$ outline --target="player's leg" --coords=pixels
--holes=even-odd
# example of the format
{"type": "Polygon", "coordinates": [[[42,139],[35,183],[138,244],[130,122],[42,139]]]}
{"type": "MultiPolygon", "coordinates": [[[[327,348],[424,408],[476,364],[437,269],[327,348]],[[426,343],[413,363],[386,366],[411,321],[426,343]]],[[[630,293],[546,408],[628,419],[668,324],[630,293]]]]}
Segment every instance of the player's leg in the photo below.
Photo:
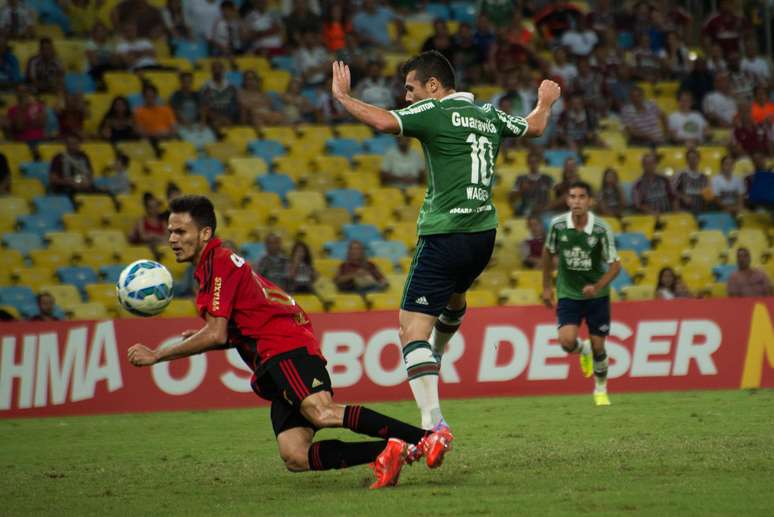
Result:
{"type": "Polygon", "coordinates": [[[446,306],[435,323],[430,340],[433,354],[439,364],[440,364],[447,345],[449,341],[461,326],[466,310],[466,305],[465,292],[461,293],[453,293],[446,306]]]}
{"type": "Polygon", "coordinates": [[[443,420],[438,393],[439,372],[440,366],[434,355],[429,339],[437,319],[447,304],[454,291],[453,273],[456,268],[455,255],[448,243],[448,235],[435,235],[420,238],[405,284],[399,316],[401,345],[409,383],[421,415],[421,424],[424,429],[431,429],[443,420]]]}
{"type": "Polygon", "coordinates": [[[594,398],[596,405],[609,405],[610,403],[607,393],[608,358],[605,347],[605,341],[610,329],[610,303],[608,297],[588,300],[588,311],[586,319],[589,330],[593,359],[593,371],[595,382],[594,398]]]}
{"type": "Polygon", "coordinates": [[[574,354],[579,354],[580,365],[584,376],[590,377],[592,368],[591,347],[588,340],[583,340],[579,338],[579,327],[584,316],[584,300],[575,300],[564,298],[560,298],[557,303],[557,316],[559,328],[558,336],[559,342],[562,347],[567,353],[574,354]]]}

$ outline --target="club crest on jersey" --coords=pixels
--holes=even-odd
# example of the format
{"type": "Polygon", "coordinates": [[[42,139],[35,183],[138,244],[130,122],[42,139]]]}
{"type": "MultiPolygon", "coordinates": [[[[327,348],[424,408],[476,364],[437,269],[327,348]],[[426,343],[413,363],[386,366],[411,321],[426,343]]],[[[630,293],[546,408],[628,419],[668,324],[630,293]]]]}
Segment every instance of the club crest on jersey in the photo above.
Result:
{"type": "Polygon", "coordinates": [[[587,242],[590,247],[594,247],[598,240],[596,237],[592,236],[590,236],[589,238],[588,236],[587,242]]]}

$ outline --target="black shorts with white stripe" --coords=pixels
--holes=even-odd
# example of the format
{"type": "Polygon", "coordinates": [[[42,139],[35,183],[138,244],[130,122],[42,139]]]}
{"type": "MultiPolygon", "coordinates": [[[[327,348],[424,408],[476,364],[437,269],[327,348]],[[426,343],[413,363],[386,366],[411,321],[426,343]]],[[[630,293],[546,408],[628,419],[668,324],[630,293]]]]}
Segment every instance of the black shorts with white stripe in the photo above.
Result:
{"type": "Polygon", "coordinates": [[[261,374],[252,383],[252,387],[255,393],[265,399],[271,401],[271,418],[275,435],[279,435],[282,431],[295,427],[307,427],[317,430],[300,412],[300,407],[303,400],[311,394],[323,391],[333,392],[330,378],[323,359],[316,355],[309,354],[306,348],[302,347],[271,358],[261,369],[261,374]]]}

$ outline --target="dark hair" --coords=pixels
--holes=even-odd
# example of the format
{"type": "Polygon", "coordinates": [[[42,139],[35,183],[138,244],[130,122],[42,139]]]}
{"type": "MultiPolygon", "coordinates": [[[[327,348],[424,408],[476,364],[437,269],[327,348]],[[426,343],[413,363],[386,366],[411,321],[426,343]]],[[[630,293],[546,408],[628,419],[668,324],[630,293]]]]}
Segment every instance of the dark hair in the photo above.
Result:
{"type": "Polygon", "coordinates": [[[588,196],[591,197],[593,196],[593,192],[592,188],[590,184],[584,181],[580,180],[576,180],[571,183],[568,188],[567,192],[575,188],[580,188],[585,189],[588,196]]]}
{"type": "Polygon", "coordinates": [[[143,95],[151,90],[154,94],[158,95],[158,90],[156,86],[152,83],[148,81],[147,81],[142,84],[142,93],[143,95]]]}
{"type": "Polygon", "coordinates": [[[210,227],[214,235],[216,228],[216,218],[213,204],[207,197],[198,195],[183,195],[171,201],[169,207],[171,213],[188,213],[194,221],[198,228],[210,227]]]}
{"type": "Polygon", "coordinates": [[[448,59],[442,54],[435,50],[430,50],[419,54],[413,57],[401,66],[401,72],[404,77],[411,71],[415,71],[417,79],[423,84],[427,82],[430,78],[435,77],[441,84],[444,88],[453,89],[456,87],[455,73],[454,69],[448,59]]]}
{"type": "Polygon", "coordinates": [[[166,188],[166,195],[168,199],[170,195],[173,192],[181,192],[180,188],[176,183],[172,182],[168,182],[166,188]]]}
{"type": "Polygon", "coordinates": [[[37,302],[40,303],[41,299],[46,296],[50,297],[55,300],[52,294],[48,291],[41,291],[41,292],[37,294],[36,299],[37,302]]]}
{"type": "Polygon", "coordinates": [[[132,111],[130,103],[126,97],[121,95],[114,97],[112,101],[108,110],[103,118],[103,123],[106,118],[110,117],[115,116],[117,109],[117,103],[122,102],[126,105],[127,112],[130,116],[132,111]]]}
{"type": "Polygon", "coordinates": [[[668,271],[672,273],[674,279],[672,286],[668,289],[674,290],[675,286],[677,282],[677,275],[672,268],[667,266],[662,268],[658,273],[656,290],[660,289],[663,287],[665,287],[662,281],[663,274],[668,271]]]}
{"type": "Polygon", "coordinates": [[[155,197],[151,192],[144,192],[143,197],[142,195],[143,205],[147,205],[148,202],[156,198],[155,197]]]}
{"type": "Polygon", "coordinates": [[[130,163],[130,157],[122,152],[117,152],[116,154],[116,158],[118,162],[127,167],[130,163]]]}
{"type": "Polygon", "coordinates": [[[220,6],[221,10],[227,8],[235,8],[236,6],[234,2],[230,0],[225,0],[221,2],[220,6]]]}
{"type": "Polygon", "coordinates": [[[292,257],[295,253],[296,249],[300,248],[304,250],[305,255],[302,261],[309,266],[312,266],[312,256],[311,251],[309,247],[305,242],[301,241],[296,241],[292,247],[290,255],[292,259],[292,257]]]}

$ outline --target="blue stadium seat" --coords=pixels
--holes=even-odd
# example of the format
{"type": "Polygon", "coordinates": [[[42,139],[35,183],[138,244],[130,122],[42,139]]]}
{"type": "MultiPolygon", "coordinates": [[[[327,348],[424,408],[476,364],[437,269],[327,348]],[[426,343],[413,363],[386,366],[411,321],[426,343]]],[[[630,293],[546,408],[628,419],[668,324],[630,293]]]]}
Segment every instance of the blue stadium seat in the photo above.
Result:
{"type": "Polygon", "coordinates": [[[241,88],[243,83],[243,73],[238,70],[230,70],[225,72],[225,77],[228,83],[238,88],[241,88]]]}
{"type": "Polygon", "coordinates": [[[71,213],[75,211],[74,207],[69,197],[61,195],[48,195],[46,196],[38,196],[33,199],[34,205],[38,213],[56,213],[60,216],[66,213],[71,213]]]}
{"type": "Polygon", "coordinates": [[[283,144],[275,140],[268,140],[256,139],[248,143],[248,149],[251,154],[262,158],[267,164],[271,164],[276,157],[286,155],[287,151],[283,144]]]}
{"type": "Polygon", "coordinates": [[[241,250],[242,256],[249,262],[254,263],[264,256],[266,252],[266,248],[264,243],[260,242],[250,242],[242,245],[241,250]]]}
{"type": "Polygon", "coordinates": [[[24,255],[28,255],[31,250],[40,249],[44,247],[42,237],[36,233],[16,232],[18,233],[7,233],[3,235],[2,240],[5,247],[16,250],[24,255]]]}
{"type": "Polygon", "coordinates": [[[37,307],[36,297],[34,292],[29,287],[21,286],[14,286],[12,287],[0,287],[0,305],[10,305],[16,308],[23,313],[23,308],[31,305],[37,307]]]}
{"type": "Polygon", "coordinates": [[[49,172],[50,166],[48,162],[36,161],[38,162],[28,162],[20,164],[20,170],[25,177],[37,179],[39,181],[48,189],[49,183],[49,172]]]}
{"type": "Polygon", "coordinates": [[[277,193],[284,201],[287,193],[295,188],[295,185],[293,181],[288,175],[272,173],[260,176],[256,179],[262,191],[277,193]]]}
{"type": "Polygon", "coordinates": [[[350,160],[356,154],[363,153],[363,147],[359,141],[347,138],[332,138],[325,143],[329,154],[336,156],[343,156],[350,160]]]}
{"type": "Polygon", "coordinates": [[[68,72],[65,76],[64,83],[65,81],[65,88],[68,93],[94,93],[96,90],[96,84],[92,77],[88,73],[76,72],[68,72]]]}
{"type": "Polygon", "coordinates": [[[581,156],[575,151],[560,149],[552,149],[544,151],[544,156],[548,166],[555,167],[562,167],[567,158],[575,158],[579,165],[582,162],[581,156]]]}
{"type": "Polygon", "coordinates": [[[735,220],[729,213],[723,212],[706,212],[697,215],[699,226],[702,230],[719,230],[726,234],[730,231],[736,229],[737,227],[735,220]]]}
{"type": "Polygon", "coordinates": [[[349,241],[344,240],[340,241],[329,241],[324,244],[324,248],[330,258],[341,260],[346,260],[348,247],[349,247],[349,241]]]}
{"type": "Polygon", "coordinates": [[[390,259],[396,263],[402,258],[407,256],[407,249],[405,244],[399,241],[372,241],[369,246],[370,255],[376,257],[385,257],[390,259]]]}
{"type": "Polygon", "coordinates": [[[219,160],[209,157],[203,157],[187,161],[187,166],[191,173],[205,177],[209,182],[211,187],[213,186],[217,177],[225,173],[225,167],[219,160]]]}
{"type": "Polygon", "coordinates": [[[382,234],[376,226],[369,224],[346,224],[342,226],[342,233],[347,240],[351,240],[354,239],[362,242],[367,246],[371,241],[382,240],[382,234]]]}
{"type": "Polygon", "coordinates": [[[92,283],[96,283],[99,281],[96,273],[91,268],[83,266],[70,266],[70,267],[57,268],[57,275],[62,283],[76,285],[85,297],[85,286],[92,283]]]}
{"type": "Polygon", "coordinates": [[[37,234],[42,237],[49,231],[57,231],[63,229],[58,214],[54,213],[41,213],[21,216],[17,218],[21,231],[37,234]]]}
{"type": "Polygon", "coordinates": [[[112,264],[108,265],[104,265],[99,268],[99,276],[106,282],[110,282],[117,283],[120,275],[125,266],[124,264],[112,264]]]}
{"type": "Polygon", "coordinates": [[[378,154],[383,154],[389,149],[397,146],[396,138],[393,135],[383,134],[382,135],[378,135],[363,141],[363,145],[367,153],[378,154]]]}
{"type": "Polygon", "coordinates": [[[193,64],[199,60],[209,56],[209,50],[206,42],[191,40],[178,39],[173,42],[175,57],[188,59],[193,64]]]}
{"type": "Polygon", "coordinates": [[[295,61],[292,56],[288,55],[289,56],[275,56],[271,58],[271,64],[273,68],[287,71],[294,75],[296,74],[295,65],[295,61]]]}
{"type": "Polygon", "coordinates": [[[475,3],[461,1],[459,2],[452,2],[450,5],[451,14],[453,19],[462,23],[474,24],[476,20],[477,12],[475,3]]]}
{"type": "Polygon", "coordinates": [[[326,192],[326,197],[330,206],[337,208],[346,208],[353,216],[356,209],[364,205],[365,201],[364,195],[359,190],[351,189],[334,189],[326,192]]]}
{"type": "Polygon", "coordinates": [[[727,282],[732,273],[736,272],[738,267],[734,264],[726,264],[724,265],[720,265],[713,268],[713,273],[715,276],[717,282],[727,282]]]}
{"type": "Polygon", "coordinates": [[[304,88],[301,93],[313,106],[317,106],[319,101],[320,93],[319,89],[315,88],[304,88]]]}
{"type": "Polygon", "coordinates": [[[25,0],[24,4],[29,8],[37,12],[37,23],[42,24],[58,25],[65,34],[70,33],[70,21],[68,16],[57,3],[56,0],[25,0]]]}
{"type": "Polygon", "coordinates": [[[639,232],[626,232],[616,235],[616,246],[620,249],[629,249],[634,250],[637,254],[641,254],[644,251],[650,249],[650,242],[645,235],[639,232]]]}
{"type": "Polygon", "coordinates": [[[425,6],[425,11],[431,16],[435,19],[447,20],[451,18],[451,12],[448,6],[444,4],[438,3],[430,3],[425,6]]]}
{"type": "MultiPolygon", "coordinates": [[[[129,103],[132,110],[142,106],[144,102],[141,92],[137,92],[130,94],[126,97],[129,103]]],[[[159,100],[159,104],[163,104],[163,102],[159,100]]]]}
{"type": "Polygon", "coordinates": [[[614,280],[610,284],[616,291],[620,291],[623,287],[634,284],[632,279],[625,269],[621,268],[619,273],[614,280]]]}

